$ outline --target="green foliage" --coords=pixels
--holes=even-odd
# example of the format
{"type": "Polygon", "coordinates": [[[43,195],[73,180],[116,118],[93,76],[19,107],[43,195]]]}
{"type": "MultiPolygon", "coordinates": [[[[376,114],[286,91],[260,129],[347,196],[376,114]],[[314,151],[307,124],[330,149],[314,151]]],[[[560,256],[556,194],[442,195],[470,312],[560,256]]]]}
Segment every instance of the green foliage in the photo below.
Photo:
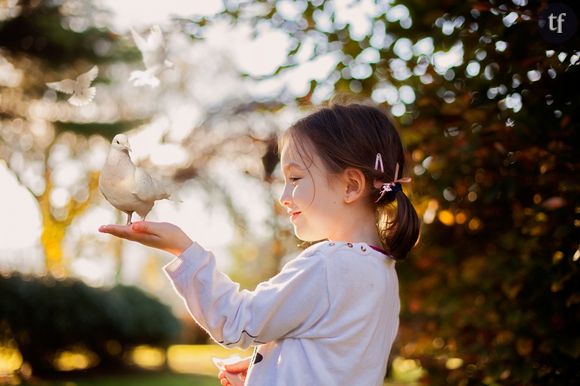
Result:
{"type": "Polygon", "coordinates": [[[130,120],[126,121],[117,121],[113,123],[102,123],[94,122],[88,123],[68,122],[54,121],[55,131],[59,133],[64,132],[71,132],[83,136],[88,137],[93,134],[98,134],[111,140],[117,134],[125,132],[142,125],[147,121],[145,120],[130,120]]]}
{"type": "Polygon", "coordinates": [[[98,14],[103,15],[104,11],[94,6],[91,2],[83,1],[82,8],[85,14],[77,15],[73,14],[69,15],[63,10],[71,7],[70,3],[59,1],[27,1],[20,1],[18,5],[22,9],[17,16],[0,21],[0,47],[16,55],[24,54],[41,60],[45,66],[56,68],[68,66],[79,60],[96,64],[140,60],[139,54],[135,47],[118,44],[120,37],[106,29],[95,26],[94,17],[98,14]]]}
{"type": "Polygon", "coordinates": [[[0,326],[3,330],[0,336],[9,337],[15,341],[25,360],[30,363],[36,372],[48,372],[52,370],[52,360],[58,351],[79,345],[99,355],[102,365],[112,364],[119,361],[124,349],[139,344],[163,346],[175,341],[180,331],[180,325],[167,306],[136,288],[127,286],[118,286],[108,289],[90,287],[79,281],[71,279],[59,280],[50,277],[36,278],[14,274],[10,276],[0,276],[0,326]]]}

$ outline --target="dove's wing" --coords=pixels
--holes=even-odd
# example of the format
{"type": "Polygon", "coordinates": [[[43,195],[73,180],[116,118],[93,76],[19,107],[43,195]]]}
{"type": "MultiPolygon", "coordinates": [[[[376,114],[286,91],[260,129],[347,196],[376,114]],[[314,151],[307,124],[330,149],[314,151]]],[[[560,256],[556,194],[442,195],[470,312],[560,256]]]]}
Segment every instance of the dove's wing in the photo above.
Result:
{"type": "Polygon", "coordinates": [[[136,32],[135,30],[131,29],[132,36],[138,48],[142,53],[154,51],[163,44],[163,37],[162,32],[159,26],[155,25],[151,29],[149,33],[146,38],[136,32]]]}
{"type": "Polygon", "coordinates": [[[97,76],[98,74],[98,68],[95,64],[88,72],[82,74],[77,77],[77,81],[79,85],[80,88],[89,88],[91,84],[97,76]]]}
{"type": "Polygon", "coordinates": [[[45,83],[48,87],[57,91],[69,94],[71,94],[75,91],[77,84],[76,80],[66,79],[58,82],[53,82],[45,83]]]}
{"type": "Polygon", "coordinates": [[[147,46],[153,48],[153,49],[163,44],[163,35],[161,29],[158,25],[154,25],[151,29],[149,34],[147,38],[147,46]]]}
{"type": "Polygon", "coordinates": [[[154,200],[154,185],[152,177],[144,170],[140,167],[136,167],[134,174],[134,188],[133,192],[137,197],[143,201],[150,202],[154,200]]]}
{"type": "Polygon", "coordinates": [[[164,45],[163,36],[161,29],[158,25],[154,25],[151,29],[146,39],[141,36],[135,34],[134,37],[138,47],[142,53],[143,61],[147,69],[153,69],[154,67],[161,66],[165,60],[166,54],[164,45]]]}
{"type": "Polygon", "coordinates": [[[147,202],[152,202],[164,198],[168,196],[162,186],[156,181],[143,169],[139,167],[135,167],[134,182],[135,184],[133,193],[141,200],[147,202]]]}
{"type": "Polygon", "coordinates": [[[137,46],[138,49],[143,52],[143,51],[147,50],[147,41],[139,34],[133,29],[131,27],[131,33],[134,41],[137,46]]]}

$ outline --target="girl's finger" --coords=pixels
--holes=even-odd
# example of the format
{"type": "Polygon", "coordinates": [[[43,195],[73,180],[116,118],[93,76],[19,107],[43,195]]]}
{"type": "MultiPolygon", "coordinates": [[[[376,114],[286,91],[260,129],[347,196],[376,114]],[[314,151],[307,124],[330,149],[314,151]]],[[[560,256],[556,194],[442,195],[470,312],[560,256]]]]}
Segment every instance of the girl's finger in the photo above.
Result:
{"type": "Polygon", "coordinates": [[[124,226],[111,224],[109,225],[104,225],[99,227],[99,232],[103,233],[107,233],[118,237],[124,237],[126,238],[131,232],[131,228],[130,230],[129,226],[124,226]]]}
{"type": "Polygon", "coordinates": [[[156,228],[157,224],[145,221],[140,221],[131,224],[131,229],[136,232],[142,233],[146,233],[154,235],[158,235],[156,228]]]}
{"type": "Polygon", "coordinates": [[[117,237],[123,238],[131,241],[144,242],[151,241],[152,236],[146,233],[134,232],[131,226],[125,226],[110,224],[112,225],[104,225],[99,228],[99,232],[103,233],[107,233],[117,237]]]}

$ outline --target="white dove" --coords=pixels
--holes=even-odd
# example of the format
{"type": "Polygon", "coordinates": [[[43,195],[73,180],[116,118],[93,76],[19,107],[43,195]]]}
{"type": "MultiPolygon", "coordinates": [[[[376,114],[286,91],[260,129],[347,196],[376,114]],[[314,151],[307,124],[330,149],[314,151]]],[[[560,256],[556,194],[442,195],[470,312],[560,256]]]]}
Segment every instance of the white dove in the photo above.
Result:
{"type": "Polygon", "coordinates": [[[96,92],[96,88],[91,86],[91,84],[98,75],[98,68],[95,64],[89,71],[78,76],[75,80],[67,79],[57,82],[52,82],[46,83],[47,86],[57,91],[72,95],[68,100],[69,103],[75,106],[83,106],[89,103],[94,99],[96,92]]]}
{"type": "Polygon", "coordinates": [[[163,70],[174,67],[173,63],[166,59],[167,55],[161,29],[157,24],[151,28],[150,33],[146,39],[131,28],[132,36],[138,48],[141,52],[146,69],[145,71],[132,71],[129,80],[135,86],[144,86],[157,87],[160,83],[158,76],[163,70]]]}
{"type": "Polygon", "coordinates": [[[143,169],[134,165],[130,158],[129,154],[130,148],[127,136],[123,134],[118,134],[113,139],[106,161],[99,178],[99,189],[108,202],[118,209],[124,212],[128,215],[127,225],[131,224],[132,215],[134,211],[144,220],[147,215],[151,210],[155,201],[169,198],[170,193],[165,190],[161,183],[153,178],[143,169]]]}

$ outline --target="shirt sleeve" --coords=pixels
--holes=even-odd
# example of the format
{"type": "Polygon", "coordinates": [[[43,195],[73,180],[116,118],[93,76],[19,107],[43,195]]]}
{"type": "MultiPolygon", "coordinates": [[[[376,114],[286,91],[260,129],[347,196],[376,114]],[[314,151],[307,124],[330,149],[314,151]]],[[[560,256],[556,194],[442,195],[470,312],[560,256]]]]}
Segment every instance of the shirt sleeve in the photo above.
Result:
{"type": "Polygon", "coordinates": [[[194,242],[188,249],[164,268],[174,287],[184,300],[190,313],[199,325],[205,329],[215,341],[224,346],[246,348],[252,345],[262,344],[285,337],[297,337],[309,330],[326,314],[330,306],[328,288],[326,261],[323,254],[317,251],[299,256],[286,264],[280,273],[269,280],[258,285],[254,291],[239,290],[239,284],[235,283],[226,275],[216,269],[214,254],[194,242]]]}

